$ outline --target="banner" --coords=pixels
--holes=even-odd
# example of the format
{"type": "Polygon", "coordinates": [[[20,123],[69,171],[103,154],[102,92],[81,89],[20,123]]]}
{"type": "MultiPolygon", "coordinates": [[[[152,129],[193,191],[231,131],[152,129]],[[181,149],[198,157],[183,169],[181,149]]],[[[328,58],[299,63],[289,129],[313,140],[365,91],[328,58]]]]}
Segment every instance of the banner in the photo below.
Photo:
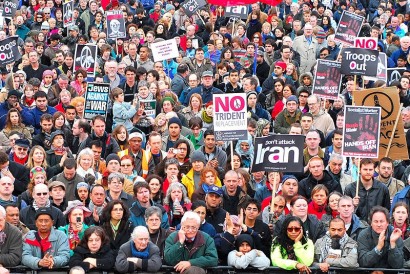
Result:
{"type": "Polygon", "coordinates": [[[126,38],[126,33],[124,16],[122,11],[120,10],[115,10],[111,11],[106,11],[107,25],[107,36],[109,39],[126,38]]]}
{"type": "Polygon", "coordinates": [[[77,44],[76,47],[74,58],[74,69],[73,73],[76,71],[81,68],[87,71],[87,75],[91,77],[94,77],[96,70],[97,49],[97,45],[90,44],[82,45],[77,44]]]}
{"type": "Polygon", "coordinates": [[[188,17],[192,17],[192,15],[196,14],[196,11],[206,5],[206,1],[204,0],[185,0],[184,2],[180,4],[183,9],[185,13],[188,17]]]}
{"type": "Polygon", "coordinates": [[[233,18],[247,19],[248,15],[248,6],[242,5],[242,6],[225,7],[225,16],[226,18],[235,17],[233,18]]]}
{"type": "Polygon", "coordinates": [[[214,118],[213,117],[215,135],[215,139],[218,141],[248,140],[247,123],[247,102],[245,93],[233,93],[231,94],[213,94],[214,118]]]}
{"type": "Polygon", "coordinates": [[[276,135],[270,135],[266,137],[256,138],[255,139],[254,158],[254,162],[252,166],[252,172],[260,171],[277,172],[303,172],[303,162],[304,136],[300,135],[292,135],[278,134],[276,135]]]}
{"type": "MultiPolygon", "coordinates": [[[[358,106],[375,106],[381,108],[380,137],[379,159],[385,156],[389,142],[397,116],[400,112],[400,99],[396,87],[390,87],[388,88],[381,88],[367,89],[353,92],[353,96],[354,104],[358,106]]],[[[396,160],[404,160],[408,159],[408,155],[407,146],[402,119],[399,117],[397,126],[389,152],[387,156],[396,160]]]]}
{"type": "Polygon", "coordinates": [[[4,0],[3,5],[3,17],[7,18],[11,18],[10,19],[14,17],[16,13],[18,6],[19,1],[17,0],[4,0]]]}
{"type": "Polygon", "coordinates": [[[90,121],[94,116],[99,115],[106,117],[108,105],[109,98],[110,86],[108,83],[87,83],[87,89],[85,95],[85,102],[84,113],[83,118],[84,118],[90,121]]]}
{"type": "Polygon", "coordinates": [[[376,50],[363,49],[355,48],[345,48],[342,53],[343,56],[341,66],[341,73],[347,75],[357,75],[376,76],[377,74],[378,60],[379,52],[376,50]]]}
{"type": "Polygon", "coordinates": [[[315,94],[322,98],[334,100],[338,98],[339,92],[340,83],[342,79],[342,76],[340,72],[341,66],[340,62],[324,60],[317,60],[316,72],[314,78],[312,90],[312,94],[315,94]]]}
{"type": "Polygon", "coordinates": [[[344,10],[341,17],[335,33],[335,41],[338,41],[342,43],[346,46],[354,46],[354,42],[360,31],[365,18],[354,13],[348,12],[344,10]]]}
{"type": "Polygon", "coordinates": [[[155,119],[156,115],[156,100],[140,100],[140,103],[144,108],[146,116],[147,116],[151,117],[155,119]]]}
{"type": "Polygon", "coordinates": [[[18,47],[18,36],[12,36],[0,41],[0,67],[4,67],[9,64],[19,60],[21,59],[21,55],[19,50],[18,47]]]}
{"type": "Polygon", "coordinates": [[[387,85],[389,86],[395,81],[400,81],[400,79],[405,71],[406,71],[406,68],[404,67],[397,67],[395,68],[387,68],[387,85]]]}
{"type": "Polygon", "coordinates": [[[364,79],[374,81],[381,80],[387,83],[387,78],[388,74],[387,73],[387,57],[385,53],[381,52],[379,52],[378,63],[377,69],[377,73],[376,77],[371,77],[365,76],[364,79]]]}
{"type": "Polygon", "coordinates": [[[161,61],[178,57],[179,55],[178,47],[175,39],[168,39],[170,40],[166,40],[159,42],[152,43],[151,46],[152,55],[154,58],[154,62],[158,62],[161,61]]]}
{"type": "Polygon", "coordinates": [[[70,1],[70,2],[63,3],[63,25],[64,27],[68,27],[74,24],[73,14],[74,6],[74,1],[70,1]]]}
{"type": "Polygon", "coordinates": [[[356,37],[354,41],[354,47],[358,48],[367,49],[377,50],[378,40],[377,38],[369,37],[356,37]]]}
{"type": "Polygon", "coordinates": [[[380,135],[380,126],[381,107],[345,106],[344,115],[345,115],[344,122],[345,124],[343,134],[344,137],[342,147],[342,155],[348,157],[378,158],[380,135]]]}

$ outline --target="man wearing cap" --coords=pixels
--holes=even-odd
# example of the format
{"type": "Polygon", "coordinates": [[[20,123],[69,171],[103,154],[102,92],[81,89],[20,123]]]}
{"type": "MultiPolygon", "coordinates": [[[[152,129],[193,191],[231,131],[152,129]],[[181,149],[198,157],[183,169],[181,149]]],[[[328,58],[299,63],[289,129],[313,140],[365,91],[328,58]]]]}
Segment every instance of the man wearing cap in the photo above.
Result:
{"type": "Polygon", "coordinates": [[[27,163],[28,157],[28,153],[30,146],[30,142],[26,139],[19,139],[15,141],[15,144],[13,148],[13,152],[9,154],[9,160],[12,161],[16,162],[22,165],[24,165],[27,163]]]}
{"type": "Polygon", "coordinates": [[[223,233],[223,227],[225,220],[227,212],[220,206],[222,202],[223,192],[222,188],[214,185],[209,187],[207,192],[205,196],[206,210],[206,221],[212,225],[215,229],[217,233],[223,233]]]}
{"type": "Polygon", "coordinates": [[[145,178],[150,174],[154,174],[155,166],[154,161],[151,153],[141,148],[141,145],[144,139],[142,134],[138,132],[134,132],[130,134],[128,139],[129,147],[128,149],[118,152],[118,156],[121,158],[126,155],[131,155],[134,159],[134,170],[137,172],[138,176],[145,178]]]}
{"type": "Polygon", "coordinates": [[[197,93],[201,96],[204,104],[208,103],[208,102],[213,100],[213,94],[221,94],[222,92],[221,90],[213,86],[214,79],[214,75],[212,71],[206,71],[202,73],[202,81],[201,85],[191,90],[185,98],[185,100],[184,105],[188,106],[189,104],[189,100],[192,94],[197,93]]]}
{"type": "Polygon", "coordinates": [[[89,9],[86,10],[82,13],[80,18],[84,21],[85,26],[85,30],[88,30],[90,25],[94,22],[96,13],[98,9],[98,5],[96,1],[95,0],[91,0],[89,3],[89,9]]]}
{"type": "Polygon", "coordinates": [[[34,198],[33,204],[21,210],[20,219],[29,229],[34,230],[36,229],[35,216],[39,208],[47,208],[52,216],[53,225],[57,228],[66,224],[66,220],[62,212],[57,208],[51,205],[49,198],[49,190],[47,185],[41,183],[34,186],[33,193],[33,200],[34,198]]]}
{"type": "Polygon", "coordinates": [[[306,23],[304,29],[304,35],[299,36],[294,39],[293,48],[296,51],[300,54],[300,73],[309,72],[316,63],[316,50],[318,43],[316,39],[313,35],[313,28],[310,23],[306,23]]]}
{"type": "Polygon", "coordinates": [[[168,129],[169,135],[164,135],[162,138],[162,145],[161,150],[165,151],[169,151],[169,149],[174,147],[174,145],[177,140],[182,139],[186,140],[189,144],[191,153],[195,150],[193,145],[192,142],[181,134],[182,126],[181,120],[177,117],[172,117],[168,122],[168,129]]]}
{"type": "Polygon", "coordinates": [[[298,100],[296,96],[292,95],[287,98],[285,109],[280,112],[277,116],[274,125],[274,132],[277,133],[284,134],[288,134],[291,126],[293,123],[300,122],[302,114],[302,113],[298,106],[298,100]]]}
{"type": "Polygon", "coordinates": [[[65,266],[68,262],[70,257],[68,239],[67,235],[63,232],[53,228],[53,214],[49,207],[40,207],[33,217],[37,231],[34,229],[28,233],[23,243],[23,251],[22,264],[34,270],[44,268],[53,269],[53,268],[57,269],[65,266]]]}
{"type": "Polygon", "coordinates": [[[266,61],[264,59],[264,51],[260,50],[257,51],[256,64],[257,64],[256,69],[256,75],[258,78],[260,83],[262,83],[269,77],[269,73],[270,67],[266,61]]]}

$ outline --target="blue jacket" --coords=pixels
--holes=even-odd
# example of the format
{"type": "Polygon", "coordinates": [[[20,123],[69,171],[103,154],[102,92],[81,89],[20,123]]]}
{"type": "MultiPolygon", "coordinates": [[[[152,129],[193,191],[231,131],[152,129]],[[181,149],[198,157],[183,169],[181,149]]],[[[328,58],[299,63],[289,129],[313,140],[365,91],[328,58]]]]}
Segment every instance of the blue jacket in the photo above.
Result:
{"type": "MultiPolygon", "coordinates": [[[[68,262],[70,257],[69,253],[70,251],[67,237],[65,233],[61,231],[52,228],[49,236],[49,240],[51,243],[51,248],[47,251],[53,256],[54,262],[53,269],[60,268],[66,266],[68,262]]],[[[28,240],[35,241],[36,239],[35,235],[36,231],[32,230],[26,234],[26,239],[23,243],[22,264],[34,270],[39,269],[38,263],[43,256],[40,247],[32,245],[26,242],[28,240]]]]}
{"type": "MultiPolygon", "coordinates": [[[[138,226],[146,226],[145,218],[144,216],[146,208],[142,207],[138,201],[136,201],[130,209],[131,214],[129,219],[135,227],[138,226]]],[[[165,210],[161,205],[157,204],[152,201],[150,201],[151,206],[155,206],[159,207],[162,211],[162,214],[161,227],[167,229],[169,228],[168,215],[165,210]]]]}
{"type": "Polygon", "coordinates": [[[44,112],[37,108],[31,109],[23,108],[22,112],[21,112],[23,120],[23,123],[28,126],[30,125],[34,127],[34,132],[33,136],[41,132],[40,120],[42,115],[47,113],[53,115],[53,114],[58,111],[53,107],[47,106],[47,110],[44,112]]]}

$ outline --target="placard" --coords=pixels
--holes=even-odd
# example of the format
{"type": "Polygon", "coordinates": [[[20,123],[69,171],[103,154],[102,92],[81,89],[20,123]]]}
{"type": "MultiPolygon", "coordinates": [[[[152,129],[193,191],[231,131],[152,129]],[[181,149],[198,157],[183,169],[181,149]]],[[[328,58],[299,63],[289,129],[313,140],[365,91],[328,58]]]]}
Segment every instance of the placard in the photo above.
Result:
{"type": "Polygon", "coordinates": [[[305,137],[301,135],[296,135],[277,134],[273,135],[270,135],[266,137],[255,138],[254,157],[254,162],[252,166],[252,172],[260,171],[277,172],[303,172],[303,157],[304,141],[305,137]]]}
{"type": "Polygon", "coordinates": [[[97,49],[97,45],[91,44],[81,45],[77,44],[76,47],[74,61],[74,69],[73,73],[79,69],[81,68],[87,71],[87,75],[91,77],[94,77],[96,70],[97,49]]]}
{"type": "Polygon", "coordinates": [[[355,39],[359,34],[365,18],[359,15],[344,10],[342,14],[338,25],[335,34],[335,41],[338,41],[342,43],[346,46],[354,46],[355,39]]]}
{"type": "Polygon", "coordinates": [[[179,55],[178,47],[175,39],[168,39],[170,40],[159,41],[161,42],[156,42],[151,44],[151,48],[152,54],[154,58],[154,62],[157,62],[178,57],[179,55]]]}
{"type": "Polygon", "coordinates": [[[312,94],[315,94],[322,98],[334,100],[338,98],[340,84],[342,77],[340,70],[341,68],[341,64],[340,62],[324,60],[317,60],[316,72],[314,78],[312,90],[312,94]]]}
{"type": "Polygon", "coordinates": [[[357,75],[376,76],[377,74],[378,60],[379,52],[376,50],[363,49],[355,48],[345,48],[342,53],[343,56],[341,66],[341,73],[347,75],[357,75]]]}
{"type": "MultiPolygon", "coordinates": [[[[355,105],[360,106],[375,106],[381,108],[380,137],[379,159],[385,156],[386,150],[388,146],[390,138],[392,135],[395,122],[397,117],[400,113],[400,99],[396,87],[391,87],[387,88],[380,88],[368,89],[357,91],[353,91],[353,100],[355,105]]],[[[387,156],[396,160],[408,160],[408,154],[407,146],[402,119],[399,117],[397,126],[394,135],[392,143],[387,156]]]]}
{"type": "Polygon", "coordinates": [[[124,16],[122,10],[113,10],[111,11],[106,11],[107,25],[107,36],[109,39],[126,38],[126,32],[124,16]]]}
{"type": "Polygon", "coordinates": [[[87,83],[87,89],[85,95],[85,103],[83,119],[84,118],[91,121],[94,116],[99,115],[106,117],[108,105],[110,89],[110,85],[107,83],[87,83]]]}
{"type": "Polygon", "coordinates": [[[348,157],[378,158],[380,135],[380,130],[381,108],[377,107],[351,106],[345,106],[344,115],[345,115],[344,122],[345,124],[343,134],[344,138],[342,148],[342,155],[348,157]]]}
{"type": "Polygon", "coordinates": [[[21,59],[21,56],[18,45],[18,36],[12,36],[0,41],[0,67],[4,67],[9,64],[21,59]]]}
{"type": "Polygon", "coordinates": [[[246,93],[233,93],[231,94],[213,94],[213,106],[214,116],[213,121],[214,125],[215,139],[218,141],[248,140],[247,123],[247,108],[246,93]]]}

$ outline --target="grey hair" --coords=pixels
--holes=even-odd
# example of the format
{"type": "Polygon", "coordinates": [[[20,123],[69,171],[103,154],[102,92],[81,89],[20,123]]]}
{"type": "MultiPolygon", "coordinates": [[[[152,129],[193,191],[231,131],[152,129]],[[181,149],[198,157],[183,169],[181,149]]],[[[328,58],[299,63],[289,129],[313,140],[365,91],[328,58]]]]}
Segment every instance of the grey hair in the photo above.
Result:
{"type": "Polygon", "coordinates": [[[120,181],[123,185],[124,183],[125,178],[124,178],[123,174],[122,174],[118,172],[115,172],[111,173],[108,177],[108,183],[111,183],[113,179],[117,179],[120,180],[120,181]]]}
{"type": "Polygon", "coordinates": [[[186,211],[188,212],[185,212],[181,220],[181,224],[183,224],[186,220],[191,219],[195,220],[199,226],[201,222],[200,217],[196,212],[190,211],[186,211]]]}
{"type": "Polygon", "coordinates": [[[137,228],[136,226],[131,234],[131,239],[134,240],[143,233],[147,233],[145,234],[149,235],[149,231],[148,231],[147,227],[143,226],[137,226],[137,228]]]}
{"type": "Polygon", "coordinates": [[[162,210],[158,207],[156,206],[152,206],[150,207],[145,210],[145,214],[144,215],[145,221],[147,221],[149,217],[155,214],[161,219],[162,219],[162,210]]]}
{"type": "Polygon", "coordinates": [[[344,161],[344,159],[342,155],[338,153],[333,153],[330,155],[329,162],[330,162],[334,160],[340,160],[344,161]]]}

